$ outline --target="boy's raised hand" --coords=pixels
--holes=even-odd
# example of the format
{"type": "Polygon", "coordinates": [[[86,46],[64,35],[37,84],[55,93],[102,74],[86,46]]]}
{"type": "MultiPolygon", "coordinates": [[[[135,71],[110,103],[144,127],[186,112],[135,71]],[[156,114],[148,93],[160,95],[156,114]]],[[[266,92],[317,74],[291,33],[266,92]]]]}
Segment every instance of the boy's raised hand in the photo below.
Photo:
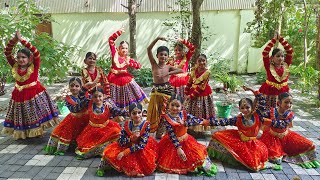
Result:
{"type": "Polygon", "coordinates": [[[166,41],[168,40],[164,37],[158,37],[157,39],[159,40],[166,41]]]}

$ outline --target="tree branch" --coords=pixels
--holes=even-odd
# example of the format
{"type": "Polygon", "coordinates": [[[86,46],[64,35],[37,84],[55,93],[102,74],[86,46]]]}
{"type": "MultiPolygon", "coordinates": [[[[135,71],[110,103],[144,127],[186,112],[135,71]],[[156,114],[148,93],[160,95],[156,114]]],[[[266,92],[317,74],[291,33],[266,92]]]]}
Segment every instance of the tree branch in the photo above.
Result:
{"type": "Polygon", "coordinates": [[[140,1],[136,6],[137,8],[141,6],[142,0],[140,0],[140,1]]]}
{"type": "Polygon", "coordinates": [[[122,4],[120,5],[122,6],[127,9],[128,9],[128,7],[122,4]]]}

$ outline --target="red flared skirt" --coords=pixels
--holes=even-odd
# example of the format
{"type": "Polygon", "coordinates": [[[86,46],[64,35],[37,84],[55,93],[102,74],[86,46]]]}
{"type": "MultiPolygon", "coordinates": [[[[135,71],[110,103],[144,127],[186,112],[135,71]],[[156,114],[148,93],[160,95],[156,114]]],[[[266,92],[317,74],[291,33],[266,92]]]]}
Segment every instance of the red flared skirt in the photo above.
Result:
{"type": "Polygon", "coordinates": [[[173,75],[171,75],[169,80],[169,84],[170,82],[171,86],[176,87],[186,86],[189,80],[190,76],[186,75],[188,76],[181,77],[173,75]]]}
{"type": "Polygon", "coordinates": [[[178,156],[177,150],[168,135],[167,133],[161,140],[159,143],[159,147],[161,147],[161,151],[160,149],[159,152],[158,166],[161,171],[168,173],[185,174],[188,172],[194,172],[197,167],[202,166],[208,154],[205,146],[197,142],[193,137],[189,135],[181,142],[179,143],[182,145],[182,149],[186,155],[187,159],[188,160],[184,161],[178,156]]]}
{"type": "Polygon", "coordinates": [[[80,113],[74,114],[76,113],[69,113],[64,119],[53,131],[51,135],[52,136],[59,139],[59,141],[60,141],[66,144],[70,144],[71,141],[76,139],[83,130],[88,124],[89,120],[89,116],[88,113],[80,113]]]}
{"type": "Polygon", "coordinates": [[[88,153],[92,150],[109,142],[115,141],[119,137],[121,129],[121,128],[118,123],[114,122],[110,119],[109,122],[105,127],[94,127],[89,124],[85,128],[76,140],[78,145],[77,150],[80,154],[84,154],[88,153]]]}
{"type": "Polygon", "coordinates": [[[281,158],[286,155],[289,156],[297,156],[306,153],[315,149],[315,146],[312,141],[309,140],[295,132],[288,130],[288,134],[282,138],[276,137],[271,134],[269,129],[268,129],[266,130],[265,130],[260,140],[267,146],[269,155],[269,159],[277,159],[281,158]]]}
{"type": "Polygon", "coordinates": [[[16,102],[22,102],[27,101],[34,98],[39,94],[46,90],[39,82],[36,85],[28,88],[26,88],[21,91],[20,91],[16,88],[15,87],[12,93],[12,100],[14,100],[16,102]]]}
{"type": "Polygon", "coordinates": [[[133,78],[133,76],[129,73],[125,73],[115,74],[111,72],[110,72],[107,77],[108,80],[110,84],[114,84],[118,86],[123,86],[129,83],[130,83],[133,78]]]}
{"type": "Polygon", "coordinates": [[[217,141],[230,152],[235,159],[245,166],[252,170],[257,171],[263,168],[264,167],[264,163],[268,161],[268,150],[265,144],[264,144],[259,140],[253,140],[247,141],[245,142],[240,139],[240,134],[239,136],[238,130],[224,130],[226,131],[215,132],[212,136],[212,141],[216,140],[217,141]]]}
{"type": "Polygon", "coordinates": [[[113,168],[120,172],[124,172],[127,176],[146,176],[151,174],[155,171],[157,164],[156,166],[156,162],[158,155],[158,144],[153,137],[149,137],[148,142],[144,149],[135,152],[123,157],[121,160],[117,160],[117,158],[118,154],[128,148],[127,146],[121,147],[118,142],[115,142],[106,147],[103,153],[102,159],[106,160],[109,164],[110,163],[113,168]]]}
{"type": "Polygon", "coordinates": [[[270,85],[265,82],[264,82],[260,88],[259,91],[260,92],[266,95],[276,95],[276,96],[284,92],[289,92],[289,86],[287,85],[281,88],[282,89],[278,89],[275,87],[270,85]]]}

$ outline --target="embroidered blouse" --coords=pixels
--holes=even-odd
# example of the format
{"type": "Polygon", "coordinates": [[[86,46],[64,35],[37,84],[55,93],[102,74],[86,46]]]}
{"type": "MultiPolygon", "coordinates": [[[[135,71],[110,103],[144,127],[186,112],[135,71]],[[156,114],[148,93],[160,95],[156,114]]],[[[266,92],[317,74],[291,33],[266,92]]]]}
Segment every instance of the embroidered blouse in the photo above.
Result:
{"type": "Polygon", "coordinates": [[[188,126],[192,126],[199,125],[203,120],[196,117],[190,114],[186,114],[188,113],[184,110],[180,112],[179,111],[178,117],[173,117],[169,114],[162,115],[162,118],[164,118],[164,123],[166,127],[167,131],[168,134],[172,142],[176,148],[181,147],[181,145],[178,139],[183,136],[186,135],[188,126]],[[179,121],[176,120],[176,118],[179,118],[179,121]]]}
{"type": "Polygon", "coordinates": [[[5,49],[5,55],[10,66],[12,66],[12,72],[13,76],[16,81],[17,85],[21,86],[35,82],[38,82],[38,77],[40,65],[40,54],[36,47],[31,44],[32,43],[25,41],[27,40],[22,40],[21,43],[23,45],[31,51],[32,55],[32,60],[29,66],[26,71],[22,72],[19,68],[18,64],[12,53],[13,48],[17,43],[18,42],[16,38],[14,38],[10,40],[5,49]]]}
{"type": "Polygon", "coordinates": [[[288,80],[289,72],[289,65],[292,63],[293,51],[292,47],[289,44],[282,36],[279,40],[279,41],[284,48],[286,52],[285,60],[284,65],[277,69],[274,65],[270,63],[271,56],[270,58],[269,55],[269,54],[272,48],[276,42],[276,39],[273,38],[267,45],[262,53],[264,65],[265,68],[267,73],[267,79],[272,82],[279,83],[280,83],[284,82],[288,80]]]}
{"type": "Polygon", "coordinates": [[[120,138],[119,138],[118,142],[120,145],[121,146],[128,146],[128,150],[125,151],[131,150],[129,151],[132,153],[133,153],[139,150],[140,150],[144,149],[147,143],[149,136],[150,128],[150,124],[148,121],[144,120],[137,126],[134,126],[133,121],[131,120],[127,121],[126,121],[123,128],[121,132],[120,138]],[[137,131],[139,132],[139,136],[136,136],[135,133],[137,131]]]}
{"type": "Polygon", "coordinates": [[[109,44],[111,52],[112,58],[112,64],[111,69],[112,69],[116,71],[124,71],[126,70],[128,66],[134,68],[134,69],[138,69],[141,68],[141,64],[129,57],[123,57],[119,56],[115,43],[116,39],[122,34],[122,31],[118,31],[114,33],[109,37],[109,44]]]}

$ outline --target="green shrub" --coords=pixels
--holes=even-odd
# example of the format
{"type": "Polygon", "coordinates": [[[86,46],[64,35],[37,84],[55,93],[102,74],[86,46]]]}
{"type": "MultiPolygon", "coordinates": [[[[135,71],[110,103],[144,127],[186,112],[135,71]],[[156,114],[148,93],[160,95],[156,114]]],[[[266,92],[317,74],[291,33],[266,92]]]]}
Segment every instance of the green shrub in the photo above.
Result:
{"type": "Polygon", "coordinates": [[[134,76],[135,80],[137,83],[138,84],[142,87],[150,87],[152,85],[153,81],[152,73],[150,68],[142,68],[138,70],[135,70],[131,71],[133,76],[134,76]]]}
{"type": "Polygon", "coordinates": [[[302,64],[298,66],[292,65],[290,67],[290,73],[295,76],[299,78],[297,82],[292,85],[295,88],[300,89],[302,93],[314,91],[318,84],[318,77],[319,71],[310,66],[308,66],[305,68],[304,69],[303,64],[302,64]]]}
{"type": "MultiPolygon", "coordinates": [[[[54,21],[45,11],[36,5],[34,0],[18,0],[17,6],[12,6],[8,9],[1,9],[0,12],[0,52],[4,52],[5,46],[14,35],[16,30],[20,30],[23,37],[30,41],[39,50],[41,57],[40,77],[47,77],[43,79],[45,84],[50,84],[56,81],[63,79],[68,75],[68,71],[73,65],[70,60],[77,48],[73,46],[69,46],[52,38],[48,33],[37,33],[37,26],[41,23],[54,21]]],[[[6,61],[4,53],[0,53],[0,76],[8,75],[6,81],[10,82],[14,81],[11,75],[11,67],[6,61]]],[[[22,45],[18,43],[18,45],[14,48],[13,53],[15,55],[18,49],[22,48],[22,45]]]]}
{"type": "Polygon", "coordinates": [[[263,69],[261,69],[261,71],[257,73],[257,82],[260,84],[264,83],[266,80],[267,78],[266,71],[263,67],[263,69]]]}

